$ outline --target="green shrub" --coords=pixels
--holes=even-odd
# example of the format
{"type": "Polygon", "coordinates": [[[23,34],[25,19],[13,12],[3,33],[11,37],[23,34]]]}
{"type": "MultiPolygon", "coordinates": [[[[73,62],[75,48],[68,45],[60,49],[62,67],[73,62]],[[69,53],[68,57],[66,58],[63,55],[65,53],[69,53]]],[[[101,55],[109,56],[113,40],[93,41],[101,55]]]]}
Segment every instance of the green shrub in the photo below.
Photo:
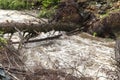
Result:
{"type": "Polygon", "coordinates": [[[24,9],[28,8],[28,5],[30,8],[30,4],[25,3],[25,1],[23,0],[0,0],[0,8],[3,9],[24,9]]]}
{"type": "Polygon", "coordinates": [[[35,2],[37,2],[37,1],[41,3],[42,4],[38,4],[37,6],[41,5],[41,9],[39,14],[37,15],[40,17],[44,17],[48,18],[53,14],[54,14],[56,8],[58,3],[59,3],[60,0],[38,0],[36,1],[32,0],[34,1],[31,0],[31,2],[27,2],[30,0],[0,0],[0,8],[3,9],[17,9],[18,10],[23,9],[27,9],[34,8],[35,5],[36,7],[35,2]]]}
{"type": "Polygon", "coordinates": [[[37,1],[31,0],[31,3],[30,0],[0,0],[0,8],[5,9],[29,9],[37,5],[35,5],[36,2],[40,2],[42,4],[37,4],[40,5],[45,8],[46,8],[57,5],[60,0],[35,0],[37,1]]]}
{"type": "Polygon", "coordinates": [[[56,6],[50,8],[49,9],[45,8],[42,8],[39,13],[38,16],[39,17],[40,17],[44,18],[42,17],[46,18],[50,18],[55,12],[56,6]]]}
{"type": "Polygon", "coordinates": [[[43,0],[42,3],[43,7],[48,8],[46,7],[50,7],[56,5],[57,5],[60,0],[43,0]]]}
{"type": "Polygon", "coordinates": [[[15,0],[13,1],[9,4],[9,8],[12,9],[21,9],[26,7],[24,1],[15,0]]]}
{"type": "Polygon", "coordinates": [[[42,7],[38,16],[41,17],[49,18],[55,13],[55,9],[56,9],[58,4],[60,0],[43,0],[42,3],[42,7]]]}

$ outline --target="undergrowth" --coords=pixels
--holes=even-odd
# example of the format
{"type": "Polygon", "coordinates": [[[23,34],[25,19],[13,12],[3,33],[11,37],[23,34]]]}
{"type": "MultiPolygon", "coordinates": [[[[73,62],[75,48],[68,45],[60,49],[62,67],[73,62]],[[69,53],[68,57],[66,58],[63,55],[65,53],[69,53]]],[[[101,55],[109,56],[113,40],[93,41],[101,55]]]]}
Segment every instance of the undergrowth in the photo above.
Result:
{"type": "Polygon", "coordinates": [[[3,9],[15,9],[19,10],[20,9],[24,9],[29,8],[27,7],[31,5],[26,3],[25,4],[24,0],[0,0],[0,8],[3,9]]]}
{"type": "Polygon", "coordinates": [[[42,1],[42,5],[39,15],[38,13],[38,17],[50,18],[55,12],[55,8],[56,9],[58,4],[60,0],[44,0],[42,1]]]}
{"type": "Polygon", "coordinates": [[[57,6],[55,6],[48,9],[43,7],[42,7],[38,15],[38,17],[50,18],[55,12],[57,6]]]}
{"type": "Polygon", "coordinates": [[[43,17],[48,18],[53,14],[54,14],[56,8],[60,0],[0,0],[0,9],[10,9],[15,10],[28,9],[32,9],[36,7],[38,7],[36,9],[40,8],[38,9],[40,9],[40,14],[39,12],[38,17],[43,17]]]}
{"type": "Polygon", "coordinates": [[[115,12],[113,13],[120,11],[120,9],[114,9],[116,10],[111,10],[106,13],[107,14],[100,15],[101,20],[102,19],[108,16],[110,15],[108,14],[115,12]]]}

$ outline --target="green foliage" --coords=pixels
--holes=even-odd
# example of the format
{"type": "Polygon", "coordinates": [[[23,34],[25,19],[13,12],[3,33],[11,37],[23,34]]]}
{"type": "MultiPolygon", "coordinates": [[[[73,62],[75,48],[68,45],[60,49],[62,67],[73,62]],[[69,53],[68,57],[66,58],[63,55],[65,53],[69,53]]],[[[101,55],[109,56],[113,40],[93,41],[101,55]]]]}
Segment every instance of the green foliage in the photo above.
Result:
{"type": "Polygon", "coordinates": [[[94,31],[93,36],[96,37],[97,35],[96,31],[95,33],[94,31]]]}
{"type": "Polygon", "coordinates": [[[0,8],[8,8],[8,3],[9,5],[10,1],[4,0],[0,0],[0,8]]]}
{"type": "Polygon", "coordinates": [[[34,0],[36,1],[33,0],[0,0],[0,8],[5,9],[29,9],[35,6],[36,6],[36,3],[37,2],[40,4],[37,4],[37,6],[40,6],[41,4],[43,10],[43,8],[53,7],[51,6],[56,6],[60,0],[34,0]]]}
{"type": "Polygon", "coordinates": [[[5,43],[6,45],[7,42],[5,38],[1,37],[0,38],[0,43],[5,43]]]}
{"type": "Polygon", "coordinates": [[[113,10],[107,11],[107,13],[102,15],[100,15],[101,20],[102,19],[108,16],[109,16],[110,13],[116,12],[120,11],[120,9],[117,9],[113,10]]]}
{"type": "Polygon", "coordinates": [[[58,4],[60,0],[42,0],[42,7],[40,12],[38,16],[41,17],[49,18],[55,13],[55,9],[56,9],[58,4]]]}
{"type": "Polygon", "coordinates": [[[56,5],[57,5],[60,0],[43,0],[42,3],[43,7],[48,8],[46,7],[50,7],[56,5]]]}
{"type": "Polygon", "coordinates": [[[9,6],[10,9],[21,9],[26,7],[25,3],[23,2],[25,1],[14,0],[14,2],[13,0],[9,6]]]}
{"type": "Polygon", "coordinates": [[[101,20],[102,19],[110,15],[108,14],[110,13],[105,13],[107,14],[100,15],[101,20]]]}
{"type": "Polygon", "coordinates": [[[27,6],[31,5],[24,2],[26,1],[22,0],[0,0],[0,8],[5,9],[20,9],[27,8],[27,6]]]}
{"type": "Polygon", "coordinates": [[[38,15],[38,17],[50,18],[55,12],[56,6],[54,7],[49,8],[51,9],[43,8],[41,9],[38,15]]]}
{"type": "MultiPolygon", "coordinates": [[[[3,31],[0,31],[0,43],[5,44],[7,43],[7,41],[4,37],[3,39],[3,31]]],[[[1,47],[1,46],[0,45],[0,47],[1,47]]]]}
{"type": "Polygon", "coordinates": [[[0,0],[0,8],[3,9],[17,9],[18,10],[23,9],[27,9],[34,8],[36,5],[36,2],[40,2],[40,4],[37,4],[37,6],[40,6],[41,4],[41,9],[39,14],[37,15],[40,17],[44,17],[48,18],[53,14],[54,14],[56,8],[58,3],[59,3],[60,0],[35,0],[37,1],[31,0],[32,1],[28,0],[0,0]]]}

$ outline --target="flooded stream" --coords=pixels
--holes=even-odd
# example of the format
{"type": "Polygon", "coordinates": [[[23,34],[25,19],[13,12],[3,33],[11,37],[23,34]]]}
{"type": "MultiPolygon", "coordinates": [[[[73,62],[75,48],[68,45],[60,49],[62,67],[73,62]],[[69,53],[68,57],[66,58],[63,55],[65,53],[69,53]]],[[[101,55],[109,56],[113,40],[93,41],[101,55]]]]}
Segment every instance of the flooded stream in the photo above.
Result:
{"type": "MultiPolygon", "coordinates": [[[[114,41],[108,39],[108,40],[91,36],[91,35],[84,33],[80,33],[78,34],[69,36],[64,34],[64,35],[57,39],[51,40],[42,41],[38,42],[30,43],[25,44],[24,48],[21,49],[22,59],[25,63],[28,68],[32,70],[34,69],[34,67],[50,69],[60,69],[60,70],[74,75],[78,77],[80,77],[84,75],[88,77],[93,77],[94,79],[95,80],[117,80],[116,70],[114,58],[114,41]]],[[[2,16],[10,15],[14,16],[15,17],[4,17],[6,19],[3,19],[4,21],[10,19],[14,20],[14,19],[19,21],[18,15],[19,16],[21,12],[12,11],[14,12],[12,13],[11,14],[9,10],[7,14],[6,10],[5,13],[2,9],[2,11],[0,11],[0,13],[4,13],[3,15],[0,16],[1,20],[3,18],[2,16]],[[14,13],[16,14],[15,16],[12,14],[14,13]]],[[[47,37],[50,34],[48,33],[41,33],[41,34],[34,38],[34,39],[38,39],[47,37]]],[[[19,35],[17,34],[15,34],[12,38],[13,41],[19,41],[19,35]]],[[[23,18],[19,20],[22,21],[23,21],[22,19],[25,19],[26,22],[28,18],[29,19],[32,20],[30,19],[32,18],[27,15],[23,16],[20,17],[23,18]]],[[[57,34],[59,34],[59,32],[54,33],[57,34]]],[[[4,36],[7,37],[7,36],[8,35],[4,36]]]]}
{"type": "Polygon", "coordinates": [[[40,42],[34,43],[30,43],[25,46],[29,47],[29,48],[23,50],[25,62],[28,67],[31,68],[40,65],[45,68],[50,69],[59,69],[75,75],[75,76],[86,75],[90,77],[99,78],[96,80],[106,80],[106,78],[111,78],[109,77],[115,75],[115,71],[114,62],[113,57],[114,59],[114,49],[112,45],[114,45],[114,42],[108,42],[100,39],[96,40],[91,36],[85,33],[81,33],[83,34],[79,34],[70,36],[65,35],[58,39],[54,40],[40,42]],[[87,38],[83,38],[82,35],[87,36],[89,37],[87,38]],[[112,71],[112,75],[111,73],[112,71]]]}

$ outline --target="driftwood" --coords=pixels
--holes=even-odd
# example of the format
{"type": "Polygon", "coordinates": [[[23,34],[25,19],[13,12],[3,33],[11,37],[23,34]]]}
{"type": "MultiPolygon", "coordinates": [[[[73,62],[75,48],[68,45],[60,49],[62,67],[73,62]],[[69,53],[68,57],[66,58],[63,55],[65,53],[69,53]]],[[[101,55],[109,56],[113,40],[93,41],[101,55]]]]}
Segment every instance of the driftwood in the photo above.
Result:
{"type": "MultiPolygon", "coordinates": [[[[43,41],[49,40],[58,39],[61,35],[62,37],[62,34],[58,34],[60,35],[57,35],[50,37],[39,39],[32,40],[24,41],[24,43],[30,43],[43,41]]],[[[12,44],[16,44],[21,43],[19,41],[17,42],[12,42],[12,44]]]]}

